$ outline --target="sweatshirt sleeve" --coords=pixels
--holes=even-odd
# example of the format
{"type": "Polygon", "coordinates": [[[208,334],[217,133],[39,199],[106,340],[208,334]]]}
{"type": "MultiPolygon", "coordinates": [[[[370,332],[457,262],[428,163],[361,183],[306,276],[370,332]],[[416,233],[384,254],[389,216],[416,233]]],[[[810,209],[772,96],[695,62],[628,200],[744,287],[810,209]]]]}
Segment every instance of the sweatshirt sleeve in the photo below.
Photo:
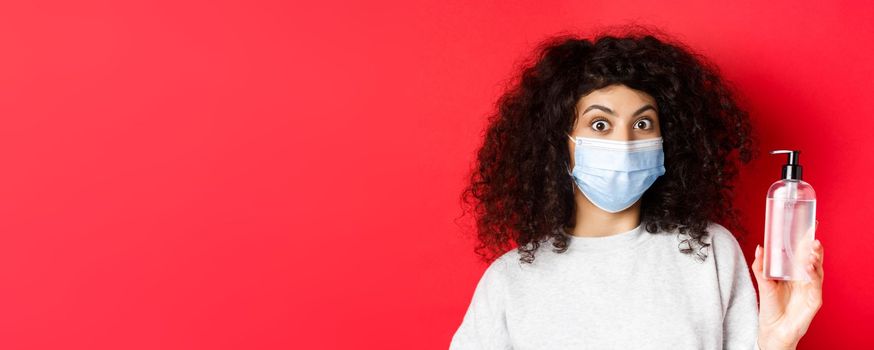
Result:
{"type": "Polygon", "coordinates": [[[749,268],[740,245],[734,236],[725,228],[718,224],[714,224],[712,232],[712,241],[717,267],[720,288],[723,300],[728,302],[724,305],[723,334],[723,348],[727,350],[758,350],[757,342],[758,328],[758,306],[757,295],[753,286],[749,268]]]}
{"type": "Polygon", "coordinates": [[[506,325],[505,308],[506,292],[506,269],[505,264],[506,256],[503,256],[490,264],[481,277],[474,291],[471,301],[460,325],[456,331],[450,343],[449,350],[500,349],[512,349],[506,325]]]}

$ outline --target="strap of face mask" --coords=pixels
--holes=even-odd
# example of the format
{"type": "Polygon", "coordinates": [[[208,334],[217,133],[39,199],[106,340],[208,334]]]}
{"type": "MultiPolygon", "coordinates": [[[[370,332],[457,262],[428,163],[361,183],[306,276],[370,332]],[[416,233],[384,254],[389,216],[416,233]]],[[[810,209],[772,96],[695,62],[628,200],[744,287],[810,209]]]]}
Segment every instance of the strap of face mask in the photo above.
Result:
{"type": "Polygon", "coordinates": [[[570,177],[571,181],[570,180],[571,186],[571,192],[573,193],[575,190],[575,186],[576,186],[572,171],[569,169],[569,165],[566,160],[565,163],[565,165],[567,172],[570,177]]]}

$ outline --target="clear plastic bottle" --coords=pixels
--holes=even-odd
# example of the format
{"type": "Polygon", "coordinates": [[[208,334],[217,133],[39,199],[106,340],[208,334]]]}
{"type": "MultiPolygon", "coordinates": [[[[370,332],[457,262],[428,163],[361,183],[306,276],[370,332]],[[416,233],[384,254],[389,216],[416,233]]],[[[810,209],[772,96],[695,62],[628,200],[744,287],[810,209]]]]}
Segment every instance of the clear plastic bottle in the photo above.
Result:
{"type": "Polygon", "coordinates": [[[771,154],[788,154],[788,162],[783,166],[781,179],[773,183],[767,193],[765,228],[764,255],[764,273],[767,279],[782,280],[810,280],[806,267],[809,262],[810,247],[814,239],[815,229],[816,196],[813,187],[802,179],[802,168],[798,161],[800,151],[794,150],[773,150],[771,154]]]}

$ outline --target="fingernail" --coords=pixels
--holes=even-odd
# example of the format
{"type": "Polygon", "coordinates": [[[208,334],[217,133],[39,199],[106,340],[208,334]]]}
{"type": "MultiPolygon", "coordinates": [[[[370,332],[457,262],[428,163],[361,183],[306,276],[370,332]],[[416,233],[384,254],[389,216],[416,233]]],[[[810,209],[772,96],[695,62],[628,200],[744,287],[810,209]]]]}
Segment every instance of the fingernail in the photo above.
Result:
{"type": "Polygon", "coordinates": [[[755,256],[756,255],[758,256],[760,253],[760,245],[757,244],[755,252],[755,256]]]}

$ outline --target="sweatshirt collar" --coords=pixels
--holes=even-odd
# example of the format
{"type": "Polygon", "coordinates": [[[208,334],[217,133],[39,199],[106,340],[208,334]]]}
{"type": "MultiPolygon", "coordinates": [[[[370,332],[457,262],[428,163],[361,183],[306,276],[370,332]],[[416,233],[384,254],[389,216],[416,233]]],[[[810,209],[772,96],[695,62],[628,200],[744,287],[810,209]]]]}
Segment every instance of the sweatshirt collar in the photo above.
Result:
{"type": "Polygon", "coordinates": [[[642,220],[638,226],[630,230],[606,236],[592,237],[587,237],[575,236],[568,233],[563,227],[559,229],[562,234],[568,238],[569,243],[568,250],[577,251],[585,251],[589,252],[606,251],[623,248],[630,248],[648,239],[653,234],[648,234],[644,229],[644,223],[642,220]]]}

